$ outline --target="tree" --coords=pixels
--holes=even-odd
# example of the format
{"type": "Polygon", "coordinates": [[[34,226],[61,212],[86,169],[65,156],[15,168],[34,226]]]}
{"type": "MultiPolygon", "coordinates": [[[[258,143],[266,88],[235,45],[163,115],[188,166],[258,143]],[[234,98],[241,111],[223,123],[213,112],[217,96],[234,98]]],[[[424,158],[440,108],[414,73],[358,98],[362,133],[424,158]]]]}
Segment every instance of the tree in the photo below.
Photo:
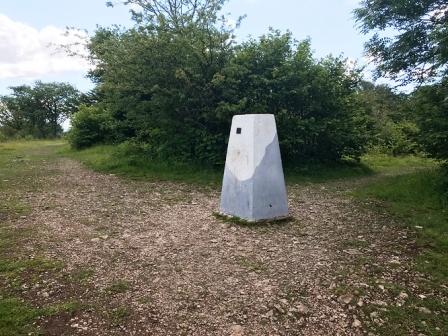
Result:
{"type": "Polygon", "coordinates": [[[109,112],[114,121],[115,137],[117,141],[132,138],[144,143],[150,144],[150,154],[159,157],[175,157],[179,159],[197,157],[211,161],[215,160],[205,156],[206,147],[217,142],[225,149],[225,136],[219,133],[213,121],[213,109],[218,98],[212,85],[215,74],[223,68],[233,54],[233,40],[230,28],[219,25],[220,20],[216,11],[224,1],[198,1],[175,2],[183,4],[183,9],[173,10],[179,14],[174,14],[160,11],[156,13],[151,10],[151,6],[174,3],[170,1],[140,1],[141,6],[147,3],[148,10],[143,13],[144,19],[138,20],[135,27],[125,30],[115,27],[98,29],[88,46],[96,67],[89,75],[97,83],[104,110],[109,112]],[[185,21],[182,25],[173,23],[180,14],[185,21]],[[198,13],[189,19],[185,13],[198,13]],[[218,141],[221,135],[223,140],[218,141]]]}
{"type": "Polygon", "coordinates": [[[280,143],[283,155],[289,164],[296,164],[312,160],[317,161],[337,161],[344,157],[358,158],[363,152],[367,141],[366,120],[362,110],[356,106],[355,93],[359,78],[358,72],[348,70],[344,59],[329,57],[317,61],[312,55],[310,41],[306,40],[298,43],[294,41],[290,33],[282,34],[278,31],[272,30],[258,40],[253,39],[240,46],[229,63],[216,78],[215,84],[222,97],[217,108],[217,115],[223,120],[230,120],[233,114],[250,113],[272,113],[276,115],[280,136],[280,143]]]}
{"type": "Polygon", "coordinates": [[[403,85],[412,82],[420,84],[431,82],[436,84],[422,87],[415,91],[408,109],[413,112],[420,130],[419,143],[423,145],[431,156],[443,160],[448,160],[447,142],[448,126],[448,106],[446,105],[448,80],[448,0],[396,0],[392,1],[380,0],[363,0],[362,7],[354,11],[364,33],[374,32],[373,36],[367,44],[366,49],[378,65],[378,74],[400,80],[403,85]],[[390,29],[397,33],[390,38],[390,29]]]}
{"type": "MultiPolygon", "coordinates": [[[[198,27],[207,28],[219,21],[225,22],[225,18],[217,16],[223,6],[228,0],[126,0],[123,4],[137,6],[141,11],[136,10],[131,8],[130,11],[135,22],[149,24],[165,25],[174,30],[179,31],[192,25],[198,27]]],[[[113,7],[113,2],[108,0],[107,5],[113,7]]]]}
{"type": "Polygon", "coordinates": [[[92,145],[96,141],[112,140],[118,142],[131,139],[143,145],[145,154],[155,159],[201,162],[211,164],[223,163],[230,122],[233,115],[248,113],[271,113],[276,114],[281,135],[281,144],[285,159],[291,164],[307,160],[334,161],[346,157],[358,158],[366,144],[365,120],[362,110],[356,106],[356,90],[359,78],[358,73],[349,71],[343,59],[329,57],[321,60],[313,59],[309,40],[297,44],[289,33],[285,34],[273,30],[268,34],[238,46],[233,45],[227,32],[211,25],[205,28],[192,25],[179,31],[163,25],[155,25],[151,23],[123,31],[117,28],[99,29],[88,45],[97,66],[91,75],[97,83],[101,98],[98,110],[83,109],[74,119],[71,141],[75,147],[92,145]],[[97,123],[108,119],[107,138],[87,137],[90,128],[101,129],[97,123]]]}
{"type": "Polygon", "coordinates": [[[73,148],[80,149],[88,147],[96,144],[103,143],[111,139],[112,133],[112,127],[113,121],[108,113],[102,109],[99,105],[94,106],[80,105],[79,110],[74,115],[71,121],[72,128],[68,134],[68,140],[73,148]]]}
{"type": "Polygon", "coordinates": [[[0,126],[5,132],[11,136],[22,136],[29,135],[38,138],[51,138],[59,136],[62,132],[61,123],[67,119],[76,109],[78,104],[79,93],[72,85],[65,83],[44,83],[37,81],[33,87],[26,85],[11,87],[12,93],[11,95],[0,97],[0,126]]]}
{"type": "Polygon", "coordinates": [[[358,95],[359,103],[369,117],[370,121],[369,125],[369,129],[372,135],[370,141],[370,149],[374,151],[395,155],[409,154],[418,152],[420,149],[416,142],[418,130],[414,116],[409,112],[408,95],[394,92],[391,88],[386,85],[376,85],[370,82],[362,81],[359,88],[358,95]]]}
{"type": "Polygon", "coordinates": [[[421,130],[420,142],[428,153],[429,153],[435,158],[443,160],[448,160],[448,81],[428,86],[423,86],[419,88],[412,94],[409,110],[413,112],[416,117],[419,126],[421,130]]]}
{"type": "Polygon", "coordinates": [[[420,82],[437,81],[448,74],[448,0],[363,0],[360,8],[355,10],[355,16],[363,33],[374,33],[365,47],[368,53],[377,66],[377,76],[386,76],[405,84],[412,82],[420,82]]]}

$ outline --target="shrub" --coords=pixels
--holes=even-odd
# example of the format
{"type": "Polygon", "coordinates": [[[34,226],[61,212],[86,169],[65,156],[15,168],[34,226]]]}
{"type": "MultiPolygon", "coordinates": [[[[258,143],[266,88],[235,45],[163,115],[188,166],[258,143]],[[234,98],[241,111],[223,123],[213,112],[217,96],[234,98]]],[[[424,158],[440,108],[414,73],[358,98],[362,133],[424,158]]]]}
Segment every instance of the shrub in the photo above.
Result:
{"type": "Polygon", "coordinates": [[[316,59],[313,55],[309,41],[296,42],[290,33],[283,34],[274,30],[259,39],[252,39],[236,47],[226,42],[229,36],[218,31],[192,26],[180,32],[172,31],[165,27],[149,26],[144,29],[117,30],[113,29],[99,29],[88,47],[99,65],[91,75],[97,83],[101,106],[107,107],[108,113],[97,111],[84,112],[85,107],[74,117],[72,145],[77,148],[103,142],[113,133],[114,140],[123,141],[132,140],[144,145],[150,159],[200,163],[211,166],[224,163],[226,146],[232,117],[237,114],[271,113],[276,116],[282,153],[286,163],[295,164],[307,161],[338,161],[345,157],[356,159],[363,153],[368,139],[365,114],[356,101],[356,92],[359,80],[359,73],[348,68],[344,59],[331,57],[316,59]],[[114,127],[101,130],[101,122],[109,125],[113,122],[114,127]]]}
{"type": "Polygon", "coordinates": [[[78,111],[73,116],[71,122],[72,127],[68,134],[68,140],[72,147],[78,149],[86,148],[96,144],[103,143],[111,139],[112,120],[105,110],[98,106],[91,106],[81,105],[78,111]]]}
{"type": "Polygon", "coordinates": [[[417,123],[420,129],[419,141],[427,152],[433,157],[441,160],[448,161],[448,79],[441,83],[430,86],[425,86],[421,87],[415,91],[411,100],[413,113],[416,115],[417,123]]]}

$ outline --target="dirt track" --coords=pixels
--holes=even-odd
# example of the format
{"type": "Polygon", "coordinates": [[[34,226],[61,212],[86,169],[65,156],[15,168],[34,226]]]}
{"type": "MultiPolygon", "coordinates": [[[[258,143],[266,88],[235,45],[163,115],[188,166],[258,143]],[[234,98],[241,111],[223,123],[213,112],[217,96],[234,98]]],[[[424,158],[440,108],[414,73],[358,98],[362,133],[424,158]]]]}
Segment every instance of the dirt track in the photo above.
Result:
{"type": "Polygon", "coordinates": [[[392,289],[396,285],[414,292],[412,280],[417,275],[410,273],[413,239],[408,232],[396,228],[386,214],[381,214],[381,210],[361,206],[345,192],[354,186],[350,182],[289,186],[290,211],[295,220],[280,224],[249,227],[228,223],[214,217],[219,201],[219,191],[171,183],[152,183],[125,180],[111,175],[95,173],[68,159],[59,159],[41,168],[56,172],[44,177],[44,189],[27,193],[27,201],[34,210],[24,219],[18,219],[11,224],[38,228],[38,233],[27,246],[25,253],[32,257],[40,255],[64,262],[63,276],[33,282],[23,293],[40,304],[77,300],[82,303],[81,308],[73,313],[41,320],[40,324],[46,333],[52,335],[352,335],[362,335],[369,325],[382,323],[375,313],[389,305],[399,305],[406,297],[392,289]]]}

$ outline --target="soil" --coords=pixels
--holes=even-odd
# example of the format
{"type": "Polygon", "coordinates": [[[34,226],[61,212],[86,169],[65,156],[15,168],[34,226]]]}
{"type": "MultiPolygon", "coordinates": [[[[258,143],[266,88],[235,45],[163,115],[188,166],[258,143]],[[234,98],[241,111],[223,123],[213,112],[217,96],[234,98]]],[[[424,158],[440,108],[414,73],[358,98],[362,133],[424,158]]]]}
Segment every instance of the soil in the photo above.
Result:
{"type": "Polygon", "coordinates": [[[397,287],[404,288],[404,293],[419,292],[413,281],[420,276],[411,270],[415,245],[413,233],[402,227],[377,205],[360,204],[348,192],[364,180],[288,186],[291,221],[245,226],[214,217],[219,205],[219,190],[176,183],[134,181],[92,171],[69,159],[59,159],[42,166],[53,174],[42,174],[42,189],[27,192],[23,197],[33,210],[26,217],[13,220],[12,225],[38,229],[23,251],[30,258],[42,257],[63,262],[63,270],[54,277],[44,273],[39,279],[31,279],[21,294],[39,305],[76,301],[80,306],[70,312],[40,319],[38,323],[46,335],[364,335],[372,324],[381,323],[371,311],[380,310],[389,305],[398,305],[407,295],[391,289],[397,287]]]}

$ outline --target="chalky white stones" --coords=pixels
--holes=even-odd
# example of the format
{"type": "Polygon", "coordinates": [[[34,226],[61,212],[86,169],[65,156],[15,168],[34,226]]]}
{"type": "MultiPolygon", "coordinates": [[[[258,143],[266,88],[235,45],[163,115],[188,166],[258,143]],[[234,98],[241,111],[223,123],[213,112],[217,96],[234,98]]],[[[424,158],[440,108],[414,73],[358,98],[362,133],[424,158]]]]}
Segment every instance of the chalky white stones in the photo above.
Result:
{"type": "Polygon", "coordinates": [[[268,114],[253,114],[251,115],[237,115],[233,117],[228,147],[222,188],[220,210],[222,214],[241,218],[248,221],[255,221],[285,218],[288,214],[287,198],[278,139],[274,115],[268,114]]]}

